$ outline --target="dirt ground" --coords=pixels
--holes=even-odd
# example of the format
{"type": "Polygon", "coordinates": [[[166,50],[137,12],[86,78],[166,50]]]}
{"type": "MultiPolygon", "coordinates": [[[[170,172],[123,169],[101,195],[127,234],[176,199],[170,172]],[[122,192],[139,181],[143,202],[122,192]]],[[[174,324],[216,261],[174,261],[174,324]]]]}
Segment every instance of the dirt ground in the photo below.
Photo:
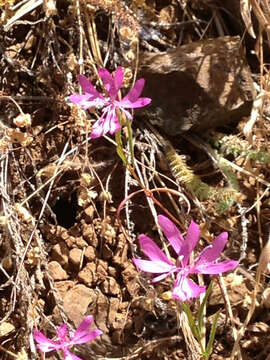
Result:
{"type": "MultiPolygon", "coordinates": [[[[64,322],[76,328],[86,315],[93,315],[96,327],[104,334],[93,342],[76,347],[76,355],[84,359],[200,359],[190,330],[177,302],[168,295],[172,285],[172,278],[152,285],[151,277],[137,270],[132,260],[132,256],[143,257],[137,241],[139,234],[146,233],[162,246],[155,218],[167,208],[179,222],[184,233],[192,218],[201,226],[201,239],[198,250],[202,249],[223,231],[229,232],[229,241],[224,253],[225,257],[241,261],[234,272],[215,277],[204,319],[207,339],[216,313],[220,312],[211,360],[231,359],[233,345],[251,307],[256,281],[258,286],[254,313],[240,341],[241,359],[265,360],[270,358],[269,277],[264,273],[258,281],[256,273],[261,252],[269,237],[270,211],[270,186],[269,155],[270,133],[268,89],[269,35],[263,27],[256,11],[252,12],[253,27],[247,31],[248,13],[243,0],[241,9],[237,0],[207,2],[192,0],[122,0],[56,0],[15,2],[1,0],[0,21],[0,125],[1,179],[0,250],[0,359],[44,359],[34,345],[33,328],[37,328],[52,339],[57,326],[64,322]],[[145,189],[156,189],[153,194],[162,206],[158,206],[142,190],[138,183],[127,170],[117,154],[113,136],[90,140],[91,125],[99,117],[97,112],[83,110],[68,100],[69,95],[79,92],[78,74],[85,74],[95,85],[97,69],[103,65],[112,72],[118,65],[126,69],[126,87],[130,88],[132,75],[142,70],[139,60],[147,53],[167,52],[179,46],[225,36],[240,36],[242,49],[240,61],[245,62],[255,86],[250,104],[233,124],[226,123],[227,115],[206,134],[207,115],[203,131],[190,131],[173,136],[148,118],[149,114],[134,114],[133,133],[137,166],[136,171],[145,189]],[[188,171],[192,171],[210,192],[209,196],[202,195],[183,177],[188,171]],[[175,151],[173,157],[183,162],[177,167],[166,151],[167,140],[175,151]],[[256,120],[249,132],[245,126],[250,119],[256,120]],[[206,144],[215,150],[216,161],[206,144]],[[239,184],[227,192],[233,182],[239,184]],[[161,187],[171,191],[158,191],[161,187]]],[[[191,301],[191,310],[198,313],[199,301],[191,301]]],[[[61,359],[61,354],[46,354],[46,359],[61,359]]],[[[213,110],[215,101],[201,105],[213,110]]],[[[187,101],[198,102],[191,92],[187,101]]],[[[268,9],[259,3],[266,17],[268,9]]],[[[205,275],[205,283],[209,284],[210,278],[205,275]]],[[[170,92],[165,100],[174,97],[170,92]]],[[[180,86],[179,94],[186,89],[180,86]]]]}

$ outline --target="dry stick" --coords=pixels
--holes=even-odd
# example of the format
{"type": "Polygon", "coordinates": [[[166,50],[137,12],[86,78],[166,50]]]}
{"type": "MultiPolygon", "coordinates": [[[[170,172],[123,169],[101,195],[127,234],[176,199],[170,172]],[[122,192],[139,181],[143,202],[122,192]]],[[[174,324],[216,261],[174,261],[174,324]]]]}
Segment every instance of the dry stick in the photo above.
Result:
{"type": "MultiPolygon", "coordinates": [[[[76,0],[76,11],[78,20],[79,30],[79,62],[78,60],[79,66],[79,71],[81,75],[83,72],[83,29],[81,17],[80,8],[80,1],[78,0],[76,0]]],[[[81,90],[80,88],[80,92],[81,94],[81,90]]]]}
{"type": "Polygon", "coordinates": [[[16,359],[17,359],[17,355],[6,349],[0,345],[0,350],[11,356],[16,359]]]}
{"type": "Polygon", "coordinates": [[[101,53],[98,38],[96,28],[96,26],[93,13],[91,12],[90,16],[91,22],[91,34],[93,37],[95,45],[96,51],[96,55],[100,66],[104,66],[104,62],[103,62],[101,53]]]}
{"type": "MultiPolygon", "coordinates": [[[[27,243],[18,269],[15,281],[16,285],[19,279],[20,273],[22,269],[24,261],[25,258],[33,238],[37,229],[40,220],[43,214],[49,197],[52,187],[54,183],[55,175],[58,169],[57,166],[52,177],[51,183],[50,184],[49,189],[44,200],[44,202],[38,218],[33,230],[29,238],[27,243]]],[[[65,157],[66,159],[65,152],[69,144],[68,142],[67,142],[59,159],[58,164],[60,165],[64,161],[65,157]]],[[[42,249],[40,245],[40,249],[42,252],[42,249]]],[[[26,200],[23,201],[26,202],[26,200]]]]}
{"type": "MultiPolygon", "coordinates": [[[[258,232],[260,247],[261,250],[263,246],[262,236],[262,232],[261,219],[261,208],[260,204],[261,204],[258,200],[257,202],[256,208],[257,216],[257,222],[258,232]]],[[[257,195],[257,200],[259,197],[259,188],[258,183],[256,183],[257,195]]]]}
{"type": "Polygon", "coordinates": [[[157,199],[155,199],[152,193],[155,192],[168,192],[173,194],[177,196],[182,196],[180,195],[182,194],[175,190],[167,188],[157,188],[149,190],[143,188],[132,193],[122,201],[118,207],[117,214],[118,221],[121,222],[120,219],[120,213],[122,209],[125,205],[127,201],[128,201],[134,196],[142,192],[144,192],[146,196],[152,198],[155,203],[160,207],[161,207],[164,212],[176,223],[180,226],[182,230],[185,230],[182,224],[166,209],[163,206],[157,199]]]}
{"type": "MultiPolygon", "coordinates": [[[[226,309],[229,315],[230,320],[233,332],[233,336],[235,341],[237,340],[237,331],[235,327],[234,317],[233,315],[231,306],[225,283],[223,278],[222,275],[218,275],[218,280],[221,291],[226,305],[226,309]]],[[[239,360],[243,360],[242,359],[241,353],[238,357],[239,360]]]]}
{"type": "Polygon", "coordinates": [[[246,170],[245,170],[239,166],[233,163],[225,158],[223,158],[222,161],[223,161],[233,168],[242,173],[246,175],[256,179],[259,182],[268,187],[270,187],[270,183],[264,180],[252,173],[246,170]]]}
{"type": "Polygon", "coordinates": [[[247,326],[254,312],[256,304],[256,298],[258,291],[261,278],[261,274],[266,270],[269,264],[270,260],[270,236],[269,236],[267,244],[266,244],[261,253],[256,274],[256,279],[252,297],[251,307],[250,308],[244,323],[239,331],[238,336],[234,344],[234,345],[231,356],[231,360],[235,358],[236,354],[240,351],[239,347],[239,343],[243,336],[245,332],[247,326]]]}
{"type": "MultiPolygon", "coordinates": [[[[145,167],[142,168],[142,170],[143,174],[142,174],[138,165],[136,161],[135,160],[135,165],[136,171],[141,181],[145,187],[145,188],[149,189],[149,184],[147,176],[146,177],[145,167]]],[[[157,214],[157,212],[152,199],[149,197],[147,197],[147,201],[150,209],[154,218],[156,225],[158,225],[157,214]]],[[[161,230],[160,229],[159,225],[158,228],[158,232],[162,240],[163,246],[165,250],[166,255],[169,257],[170,257],[168,248],[165,241],[164,242],[164,237],[161,230]]]]}
{"type": "MultiPolygon", "coordinates": [[[[146,168],[154,171],[154,174],[153,174],[157,179],[162,187],[166,188],[166,184],[163,181],[161,177],[162,175],[164,178],[163,174],[161,174],[153,168],[152,167],[149,160],[144,153],[142,155],[147,162],[148,164],[149,165],[144,167],[146,168]]],[[[176,202],[173,198],[170,193],[167,193],[168,197],[174,208],[177,213],[178,217],[181,218],[181,213],[179,207],[176,202]]],[[[182,196],[186,203],[188,208],[187,209],[186,213],[189,214],[191,207],[190,203],[187,197],[182,193],[182,196]]],[[[178,188],[179,194],[180,192],[179,184],[175,183],[177,182],[172,181],[178,188]]],[[[169,178],[165,176],[166,180],[167,179],[169,178]]]]}

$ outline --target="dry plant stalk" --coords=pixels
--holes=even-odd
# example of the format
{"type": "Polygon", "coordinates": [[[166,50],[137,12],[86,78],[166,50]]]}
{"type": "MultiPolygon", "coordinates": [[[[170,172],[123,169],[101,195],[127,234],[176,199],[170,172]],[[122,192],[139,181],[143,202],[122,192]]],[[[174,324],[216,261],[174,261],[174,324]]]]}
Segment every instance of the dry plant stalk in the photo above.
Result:
{"type": "Polygon", "coordinates": [[[258,266],[256,274],[255,284],[252,296],[252,299],[251,306],[244,322],[238,333],[238,336],[234,344],[231,356],[231,360],[235,359],[236,355],[241,356],[239,345],[240,341],[244,335],[246,329],[253,314],[255,310],[256,304],[256,297],[260,286],[261,278],[262,273],[269,272],[270,268],[270,235],[268,241],[268,242],[262,250],[259,260],[258,266]]]}

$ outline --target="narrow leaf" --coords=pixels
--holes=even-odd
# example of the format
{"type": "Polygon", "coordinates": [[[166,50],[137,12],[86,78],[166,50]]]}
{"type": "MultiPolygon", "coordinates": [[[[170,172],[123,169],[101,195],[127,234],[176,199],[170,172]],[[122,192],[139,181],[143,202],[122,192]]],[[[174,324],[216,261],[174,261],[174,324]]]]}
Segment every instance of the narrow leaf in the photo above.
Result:
{"type": "Polygon", "coordinates": [[[202,331],[203,324],[204,310],[205,306],[212,289],[212,281],[208,287],[202,302],[199,308],[198,315],[198,327],[201,334],[202,331]]]}
{"type": "Polygon", "coordinates": [[[217,327],[217,323],[221,310],[219,310],[216,314],[214,318],[214,320],[211,327],[208,344],[207,343],[206,349],[204,355],[205,359],[209,359],[210,356],[212,352],[213,343],[214,341],[217,327]]]}
{"type": "Polygon", "coordinates": [[[198,327],[196,325],[195,320],[189,307],[190,306],[183,302],[181,302],[181,305],[184,312],[186,313],[188,320],[189,325],[193,335],[198,341],[199,343],[200,341],[200,333],[198,327]]]}

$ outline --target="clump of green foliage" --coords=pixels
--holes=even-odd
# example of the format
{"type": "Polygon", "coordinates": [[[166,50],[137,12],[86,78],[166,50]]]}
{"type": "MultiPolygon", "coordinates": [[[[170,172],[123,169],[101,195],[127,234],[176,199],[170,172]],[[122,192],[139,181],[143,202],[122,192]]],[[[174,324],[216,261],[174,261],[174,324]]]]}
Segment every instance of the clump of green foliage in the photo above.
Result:
{"type": "Polygon", "coordinates": [[[249,146],[248,142],[235,136],[231,135],[232,136],[226,136],[221,139],[218,140],[216,144],[218,145],[220,153],[225,155],[224,156],[231,154],[235,157],[236,157],[240,156],[244,158],[253,160],[262,163],[269,163],[270,161],[270,154],[266,150],[260,149],[252,149],[248,148],[249,146]]]}
{"type": "Polygon", "coordinates": [[[207,199],[215,201],[217,203],[216,210],[221,213],[224,212],[239,198],[238,185],[236,177],[230,168],[222,162],[222,157],[217,156],[217,161],[224,174],[227,178],[228,182],[228,187],[224,188],[220,187],[211,186],[203,182],[187,165],[184,159],[181,155],[177,154],[172,146],[168,145],[165,150],[165,154],[169,164],[172,172],[177,181],[184,185],[187,189],[202,201],[207,199]]]}

